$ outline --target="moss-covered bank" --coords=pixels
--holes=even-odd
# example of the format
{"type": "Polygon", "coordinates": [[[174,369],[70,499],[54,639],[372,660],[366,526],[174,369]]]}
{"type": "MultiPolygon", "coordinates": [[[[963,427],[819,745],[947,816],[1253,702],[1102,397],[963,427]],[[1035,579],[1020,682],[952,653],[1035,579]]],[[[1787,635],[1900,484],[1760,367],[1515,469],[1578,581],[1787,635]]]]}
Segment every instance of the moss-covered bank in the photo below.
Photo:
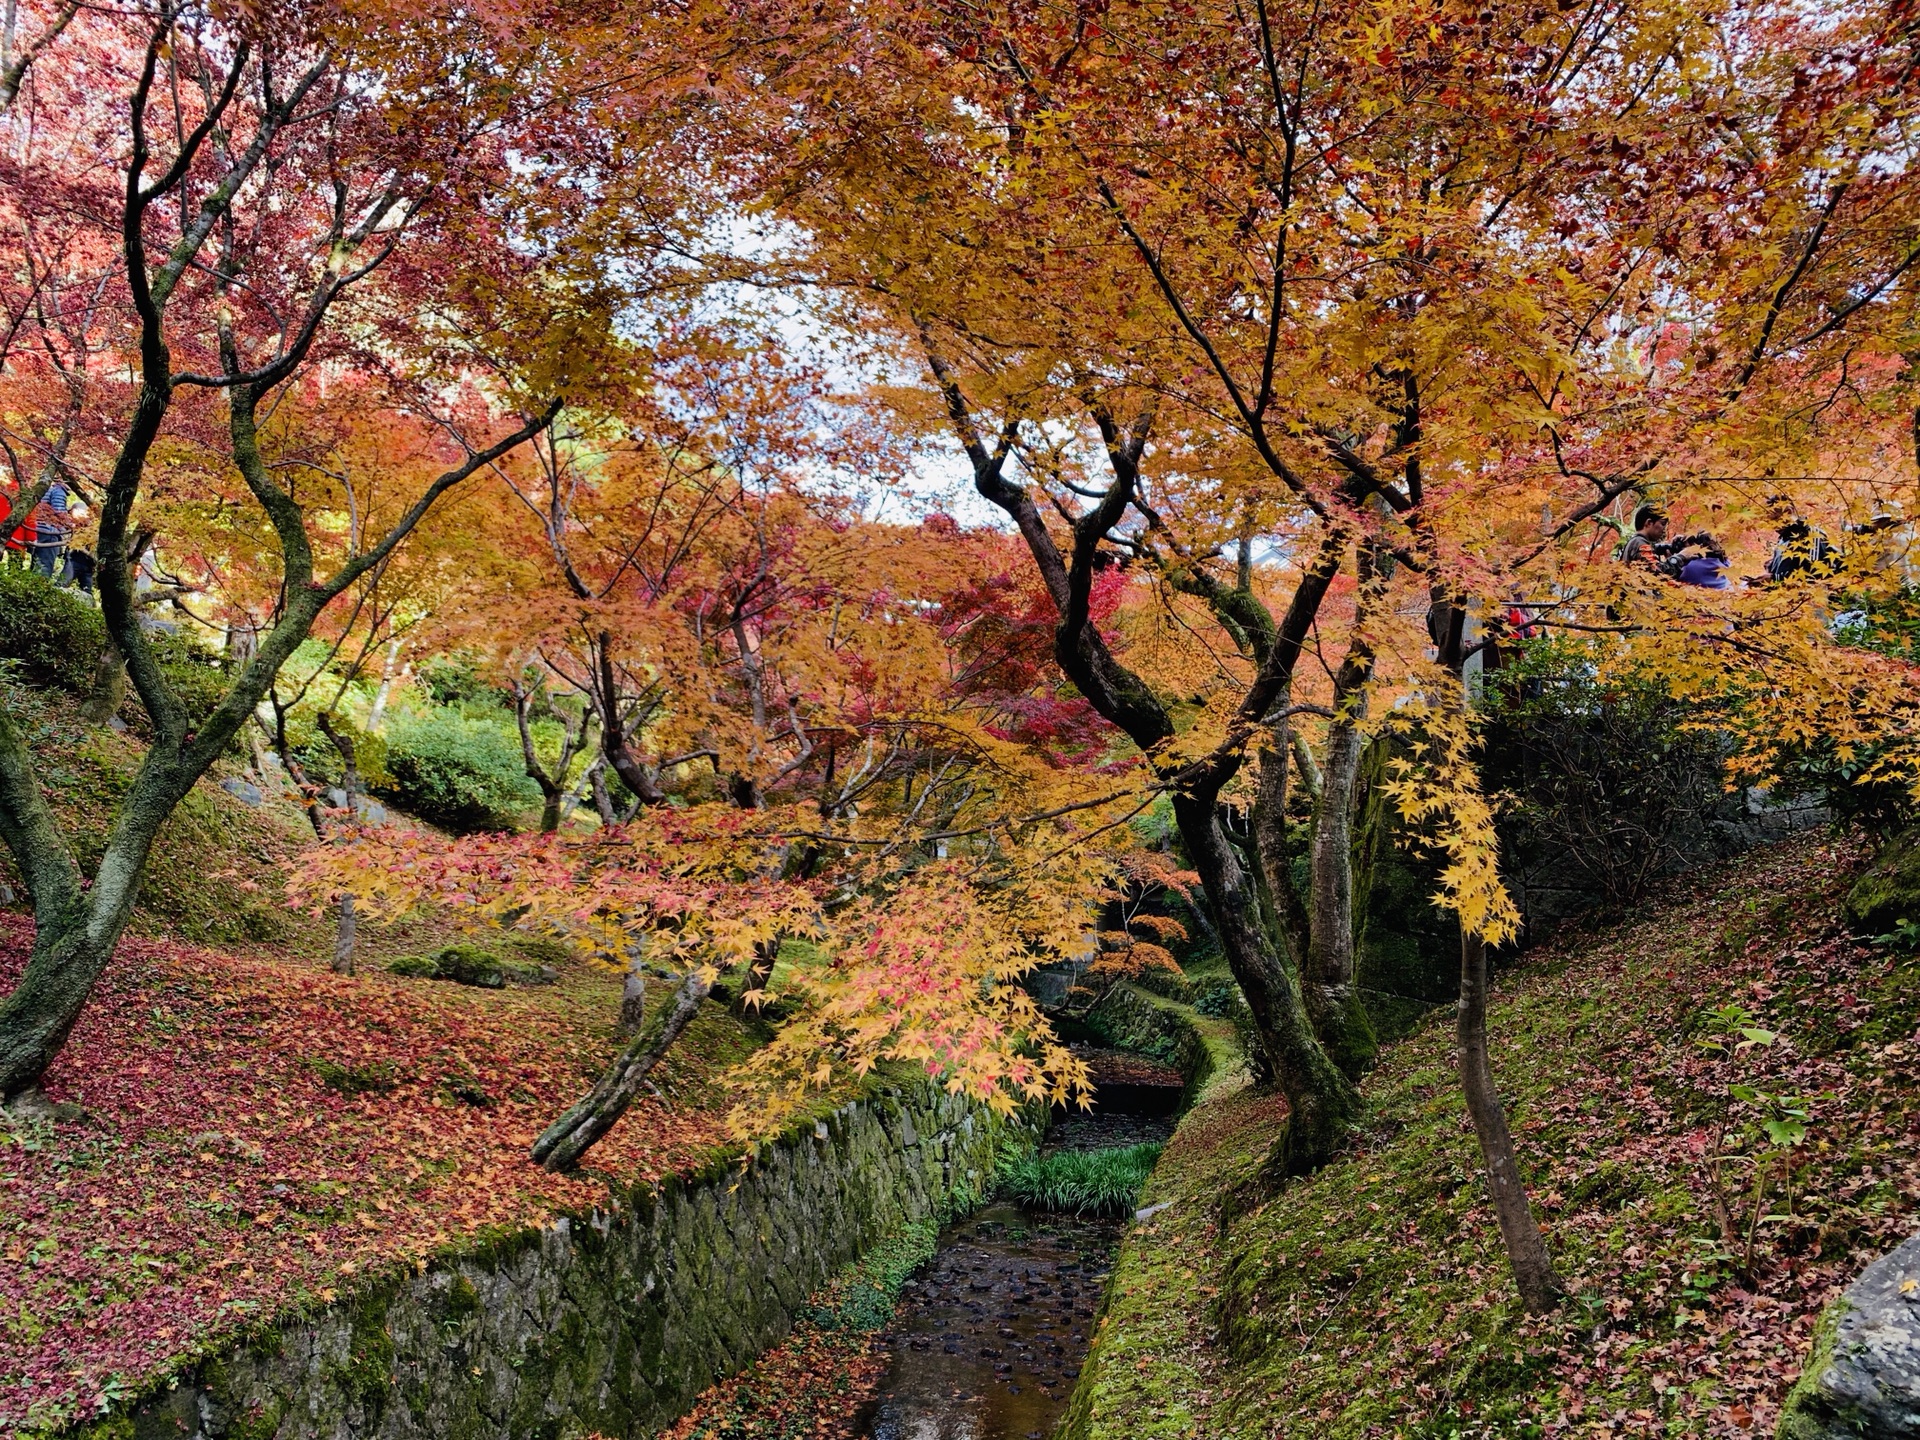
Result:
{"type": "Polygon", "coordinates": [[[1269,1156],[1285,1141],[1285,1102],[1254,1087],[1237,1028],[1230,1019],[1202,1015],[1188,1005],[1123,984],[1108,991],[1089,1017],[1089,1025],[1113,1044],[1166,1056],[1187,1074],[1189,1106],[1141,1195],[1140,1219],[1123,1242],[1115,1261],[1097,1331],[1057,1440],[1090,1440],[1096,1436],[1131,1437],[1138,1418],[1150,1413],[1177,1427],[1151,1433],[1198,1434],[1195,1404],[1209,1389],[1206,1355],[1207,1298],[1218,1290],[1220,1226],[1237,1199],[1256,1184],[1269,1156]]]}
{"type": "Polygon", "coordinates": [[[1130,1232],[1064,1440],[1541,1436],[1749,1436],[1772,1432],[1827,1302],[1920,1221],[1920,958],[1851,941],[1836,921],[1855,855],[1827,840],[1807,837],[1683,879],[1629,924],[1567,937],[1502,977],[1491,1016],[1495,1064],[1543,1226],[1572,1297],[1555,1315],[1532,1321],[1515,1302],[1457,1084],[1445,1011],[1389,1052],[1365,1085],[1369,1114],[1345,1152],[1315,1176],[1277,1186],[1262,1171],[1280,1120],[1275,1103],[1248,1087],[1207,1095],[1184,1119],[1143,1197],[1151,1214],[1130,1232]],[[1765,1134],[1763,1104],[1735,1094],[1799,1097],[1810,1115],[1804,1141],[1781,1146],[1765,1134]],[[1731,1006],[1779,1042],[1734,1053],[1704,1044],[1731,1006]],[[1730,1246],[1716,1220],[1708,1145],[1724,1123],[1726,1188],[1742,1237],[1730,1246]]]}
{"type": "Polygon", "coordinates": [[[823,1282],[869,1248],[948,1211],[955,1197],[984,1189],[1009,1123],[924,1083],[907,1083],[804,1123],[743,1167],[737,1159],[718,1159],[702,1172],[638,1191],[614,1206],[468,1246],[417,1273],[370,1283],[348,1300],[262,1328],[251,1342],[208,1360],[165,1392],[73,1435],[76,1440],[140,1440],[159,1435],[227,1440],[549,1440],[588,1435],[644,1437],[678,1416],[699,1392],[750,1362],[781,1336],[823,1282]]]}

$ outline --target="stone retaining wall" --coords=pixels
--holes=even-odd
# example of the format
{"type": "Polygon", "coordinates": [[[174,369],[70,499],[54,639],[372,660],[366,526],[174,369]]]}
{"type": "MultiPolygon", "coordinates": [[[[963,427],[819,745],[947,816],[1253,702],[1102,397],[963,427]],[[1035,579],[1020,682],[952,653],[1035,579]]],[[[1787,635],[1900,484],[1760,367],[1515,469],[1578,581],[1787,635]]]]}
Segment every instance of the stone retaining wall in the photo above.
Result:
{"type": "Polygon", "coordinates": [[[506,1236],[302,1318],[285,1321],[132,1410],[79,1432],[92,1440],[566,1440],[579,1436],[644,1437],[680,1415],[700,1391],[740,1369],[784,1335],[796,1311],[835,1271],[903,1224],[940,1214],[986,1185],[1008,1125],[964,1100],[912,1082],[898,1091],[852,1103],[769,1146],[744,1172],[736,1159],[643,1191],[621,1206],[506,1236]]]}

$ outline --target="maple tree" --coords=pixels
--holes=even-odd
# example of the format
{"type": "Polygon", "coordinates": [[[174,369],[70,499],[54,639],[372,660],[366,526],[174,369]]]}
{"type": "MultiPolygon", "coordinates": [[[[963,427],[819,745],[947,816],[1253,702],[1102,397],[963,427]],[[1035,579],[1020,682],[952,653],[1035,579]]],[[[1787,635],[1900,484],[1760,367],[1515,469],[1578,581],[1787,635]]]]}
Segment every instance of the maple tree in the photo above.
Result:
{"type": "MultiPolygon", "coordinates": [[[[1485,946],[1514,934],[1462,688],[1465,670],[1498,657],[1501,615],[1521,597],[1531,625],[1591,636],[1599,666],[1652,666],[1689,705],[1742,740],[1736,766],[1765,774],[1773,735],[1879,749],[1881,772],[1912,777],[1910,669],[1845,644],[1827,628],[1834,576],[1717,595],[1613,563],[1605,523],[1652,496],[1756,565],[1784,507],[1838,531],[1911,490],[1913,265],[1920,256],[1907,133],[1915,82],[1913,17],[1898,3],[1828,14],[1652,4],[1463,6],[1420,2],[1341,5],[900,6],[845,30],[829,64],[792,63],[780,109],[755,115],[772,196],[808,239],[788,276],[821,287],[859,324],[883,321],[928,375],[939,409],[895,401],[913,424],[945,423],[968,454],[978,491],[1016,523],[1056,604],[1058,663],[1089,701],[1131,737],[1166,788],[1291,1115],[1296,1164],[1325,1159],[1356,1102],[1332,1057],[1364,1061],[1365,1030],[1353,1010],[1348,828],[1360,741],[1387,726],[1411,741],[1386,785],[1409,818],[1440,827],[1444,902],[1461,917],[1461,1067],[1524,1295],[1545,1307],[1556,1287],[1519,1181],[1484,1042],[1485,946]],[[1151,569],[1187,645],[1181,658],[1087,614],[1094,577],[1113,564],[1151,569]],[[1289,895],[1280,822],[1293,737],[1311,726],[1320,742],[1310,895],[1289,895]],[[1298,693],[1298,656],[1324,613],[1347,633],[1317,704],[1298,693]],[[1352,608],[1327,602],[1351,567],[1352,608]]],[[[1845,582],[1870,591],[1901,584],[1900,565],[1881,561],[1845,582]]]]}
{"type": "Polygon", "coordinates": [[[462,618],[494,639],[505,672],[524,675],[529,661],[611,713],[625,765],[646,765],[631,808],[596,829],[446,841],[375,829],[317,852],[294,886],[299,897],[348,892],[367,914],[392,917],[435,903],[467,918],[563,937],[627,972],[629,1046],[596,1088],[548,1131],[533,1153],[552,1169],[568,1168],[615,1123],[723,975],[754,1004],[792,1011],[745,1069],[731,1125],[754,1139],[774,1132],[809,1095],[887,1059],[913,1062],[996,1107],[1077,1096],[1085,1078],[1018,980],[1036,965],[1081,945],[1089,911],[1132,837],[1112,826],[1132,797],[1124,785],[1088,799],[1085,780],[1104,755],[1086,744],[1079,704],[1049,699],[1033,627],[1005,623],[1012,554],[1003,536],[963,532],[940,516],[914,527],[859,520],[842,501],[775,484],[758,490],[729,468],[693,465],[679,448],[626,442],[587,452],[578,431],[515,484],[540,518],[527,540],[534,576],[510,589],[512,614],[482,606],[462,618]],[[672,977],[675,997],[648,1019],[637,1013],[644,972],[672,977]]]}
{"type": "MultiPolygon", "coordinates": [[[[279,669],[330,603],[375,575],[444,495],[551,424],[565,392],[620,384],[627,371],[609,325],[610,294],[578,273],[582,254],[605,258],[604,198],[554,186],[552,168],[515,162],[517,143],[556,158],[597,138],[551,107],[566,79],[563,25],[541,11],[484,19],[465,12],[295,6],[236,16],[163,2],[122,12],[52,15],[8,71],[5,224],[9,257],[6,386],[10,461],[23,450],[41,458],[37,481],[20,474],[6,524],[58,474],[97,496],[99,589],[110,642],[152,724],[153,740],[94,875],[82,878],[43,799],[22,736],[0,716],[0,820],[35,903],[36,955],[0,1008],[0,1094],[28,1090],[63,1042],[126,923],[157,828],[251,716],[279,669]],[[143,505],[195,471],[238,475],[252,519],[236,529],[271,552],[278,570],[270,619],[209,714],[191,714],[160,671],[138,613],[134,571],[153,534],[143,505]],[[355,488],[276,448],[275,411],[289,390],[340,383],[346,377],[414,430],[431,465],[395,467],[372,510],[356,513],[355,488]]],[[[631,224],[619,238],[638,293],[656,275],[631,224]]]]}

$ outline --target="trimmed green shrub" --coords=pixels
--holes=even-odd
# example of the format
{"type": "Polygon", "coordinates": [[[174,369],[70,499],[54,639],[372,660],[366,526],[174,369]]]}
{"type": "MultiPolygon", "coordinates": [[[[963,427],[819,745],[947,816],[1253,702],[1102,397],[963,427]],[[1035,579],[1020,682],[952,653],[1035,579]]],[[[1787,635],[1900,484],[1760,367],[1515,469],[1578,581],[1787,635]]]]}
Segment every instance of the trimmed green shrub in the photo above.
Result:
{"type": "Polygon", "coordinates": [[[526,774],[517,736],[503,723],[477,719],[443,707],[395,721],[387,733],[386,769],[391,779],[380,791],[425,820],[462,833],[510,828],[541,799],[538,789],[526,774]]]}
{"type": "MultiPolygon", "coordinates": [[[[56,687],[84,697],[94,688],[96,663],[107,639],[103,617],[72,590],[59,587],[39,573],[12,564],[0,565],[0,658],[17,662],[23,679],[41,686],[56,687]]],[[[161,670],[192,718],[198,720],[218,705],[230,681],[221,655],[201,637],[182,631],[149,630],[146,637],[161,670]]]]}
{"type": "Polygon", "coordinates": [[[554,971],[546,967],[507,959],[477,945],[459,943],[445,947],[431,956],[406,957],[394,961],[387,967],[391,973],[409,977],[441,980],[481,988],[501,989],[509,984],[534,985],[549,983],[556,977],[554,971]]]}
{"type": "Polygon", "coordinates": [[[25,678],[37,684],[57,686],[84,695],[92,683],[95,662],[105,642],[105,625],[99,612],[37,572],[12,564],[0,565],[0,656],[18,663],[25,678]]]}
{"type": "Polygon", "coordinates": [[[1067,1151],[1015,1160],[995,1178],[998,1195],[1035,1209],[1089,1215],[1124,1215],[1131,1212],[1163,1149],[1158,1143],[1084,1151],[1067,1151]]]}

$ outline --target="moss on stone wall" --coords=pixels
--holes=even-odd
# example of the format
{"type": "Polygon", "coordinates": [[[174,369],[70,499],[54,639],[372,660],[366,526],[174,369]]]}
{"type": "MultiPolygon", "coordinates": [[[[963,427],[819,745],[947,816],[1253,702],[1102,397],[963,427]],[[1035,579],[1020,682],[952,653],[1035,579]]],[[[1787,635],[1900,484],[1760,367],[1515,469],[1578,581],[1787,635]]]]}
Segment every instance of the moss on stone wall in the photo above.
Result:
{"type": "Polygon", "coordinates": [[[193,1375],[67,1440],[132,1440],[147,1433],[243,1440],[550,1440],[586,1434],[643,1435],[670,1421],[715,1380],[736,1372],[782,1336],[808,1299],[843,1267],[872,1252],[847,1295],[856,1321],[890,1295],[956,1207],[983,1193],[1010,1135],[1033,1128],[1031,1115],[1008,1121],[919,1079],[904,1087],[894,1087],[807,1117],[742,1171],[738,1156],[715,1156],[697,1172],[625,1197],[611,1210],[561,1218],[549,1226],[488,1233],[442,1251],[425,1273],[390,1276],[317,1313],[282,1318],[267,1345],[257,1335],[202,1363],[193,1375]]]}

